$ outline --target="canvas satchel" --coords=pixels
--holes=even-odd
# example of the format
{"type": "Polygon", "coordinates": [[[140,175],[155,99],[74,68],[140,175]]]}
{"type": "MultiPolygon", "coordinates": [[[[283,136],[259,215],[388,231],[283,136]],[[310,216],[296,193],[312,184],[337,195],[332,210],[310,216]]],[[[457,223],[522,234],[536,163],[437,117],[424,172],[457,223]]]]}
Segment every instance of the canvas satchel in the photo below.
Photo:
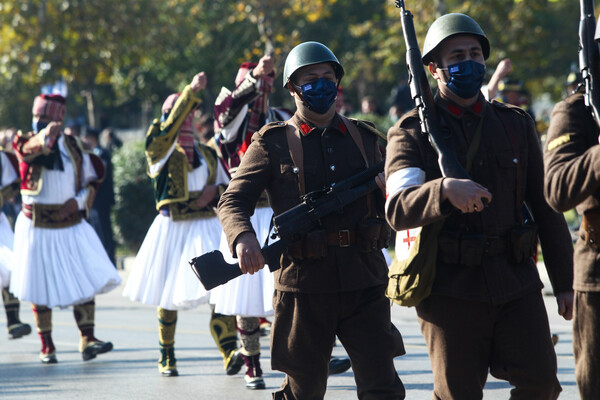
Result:
{"type": "MultiPolygon", "coordinates": [[[[390,268],[388,286],[386,292],[386,296],[398,305],[409,307],[416,306],[430,295],[435,277],[438,249],[438,237],[445,220],[443,218],[435,222],[415,229],[397,232],[396,239],[396,256],[390,268]],[[401,245],[406,242],[407,246],[401,245]]],[[[473,137],[467,153],[467,163],[466,170],[469,172],[473,158],[480,144],[482,132],[483,114],[473,137]]]]}

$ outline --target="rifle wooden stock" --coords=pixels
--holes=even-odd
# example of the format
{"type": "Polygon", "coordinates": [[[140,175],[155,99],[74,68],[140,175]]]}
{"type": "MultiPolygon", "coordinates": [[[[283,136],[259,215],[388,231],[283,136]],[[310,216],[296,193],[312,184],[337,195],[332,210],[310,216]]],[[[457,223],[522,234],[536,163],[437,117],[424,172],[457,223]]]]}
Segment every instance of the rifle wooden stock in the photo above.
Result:
{"type": "MultiPolygon", "coordinates": [[[[382,161],[369,168],[334,185],[326,192],[313,199],[310,193],[304,196],[304,202],[279,215],[274,218],[274,226],[280,240],[262,248],[262,253],[271,272],[277,271],[280,267],[280,258],[290,242],[301,239],[301,237],[321,224],[321,218],[340,210],[346,205],[378,188],[374,178],[383,170],[384,162],[382,161]]],[[[222,252],[216,250],[194,258],[190,262],[191,268],[206,289],[210,290],[231,280],[243,274],[238,265],[225,262],[222,252]]]]}
{"type": "MultiPolygon", "coordinates": [[[[210,290],[235,278],[242,275],[238,262],[234,264],[227,263],[224,259],[223,255],[220,251],[216,250],[194,258],[190,262],[192,269],[207,291],[210,290]]],[[[273,272],[280,268],[280,263],[279,258],[287,246],[285,241],[279,240],[261,249],[265,262],[268,266],[270,271],[273,272]]]]}
{"type": "Polygon", "coordinates": [[[450,133],[442,130],[433,97],[422,62],[421,53],[418,44],[413,21],[413,16],[410,11],[405,9],[404,0],[396,0],[396,6],[401,9],[401,19],[406,48],[406,61],[408,70],[410,91],[418,111],[423,134],[427,135],[429,141],[438,155],[438,163],[443,176],[461,179],[471,179],[458,160],[452,144],[450,133]]]}

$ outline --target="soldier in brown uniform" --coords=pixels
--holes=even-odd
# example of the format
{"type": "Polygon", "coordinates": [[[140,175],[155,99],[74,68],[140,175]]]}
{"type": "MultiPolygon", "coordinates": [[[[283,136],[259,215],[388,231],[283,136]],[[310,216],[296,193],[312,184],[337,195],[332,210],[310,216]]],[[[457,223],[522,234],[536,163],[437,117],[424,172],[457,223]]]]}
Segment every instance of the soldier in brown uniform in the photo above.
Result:
{"type": "MultiPolygon", "coordinates": [[[[401,336],[391,323],[389,303],[384,294],[387,277],[387,266],[381,250],[382,239],[375,251],[362,237],[366,230],[384,227],[382,194],[379,190],[350,204],[338,213],[322,218],[322,226],[291,245],[281,258],[281,269],[275,273],[274,318],[271,341],[272,368],[287,373],[281,389],[273,395],[275,399],[322,399],[326,390],[329,360],[336,334],[351,357],[359,399],[403,399],[405,394],[403,385],[394,367],[393,358],[404,353],[401,336]]],[[[290,121],[270,123],[256,133],[234,177],[219,203],[219,215],[232,252],[239,258],[242,272],[253,274],[264,266],[264,260],[249,218],[262,191],[266,189],[275,216],[300,203],[301,194],[321,189],[358,173],[381,159],[376,136],[368,125],[359,121],[349,121],[335,112],[335,98],[344,70],[328,47],[316,42],[305,42],[295,47],[287,57],[284,70],[284,86],[288,88],[296,103],[297,110],[290,121]]]]}
{"type": "Polygon", "coordinates": [[[564,218],[549,207],[543,196],[543,169],[542,154],[532,119],[522,110],[513,106],[487,102],[480,91],[490,44],[478,24],[468,16],[461,14],[446,14],[432,23],[425,40],[423,62],[439,85],[435,103],[443,128],[447,130],[459,160],[473,179],[442,177],[437,160],[438,156],[421,130],[417,110],[410,112],[389,130],[386,160],[386,216],[393,228],[399,230],[428,225],[438,221],[443,223],[438,242],[435,278],[431,294],[416,307],[422,332],[428,345],[434,376],[434,399],[481,399],[488,373],[515,386],[511,393],[512,399],[555,399],[561,390],[557,377],[557,365],[541,290],[542,284],[532,257],[535,247],[535,233],[524,223],[523,202],[528,206],[537,223],[546,266],[557,298],[560,313],[566,319],[571,319],[572,295],[572,268],[570,236],[564,218]],[[528,246],[522,246],[519,241],[533,238],[528,246]]]}
{"type": "Polygon", "coordinates": [[[600,131],[590,112],[585,108],[583,93],[575,93],[554,107],[548,132],[545,156],[546,171],[545,190],[546,199],[552,207],[559,211],[565,211],[576,207],[578,213],[583,216],[574,256],[575,265],[574,282],[573,286],[575,290],[573,336],[575,363],[575,376],[582,399],[600,399],[600,259],[597,233],[600,229],[600,175],[600,148],[598,141],[600,131]]]}

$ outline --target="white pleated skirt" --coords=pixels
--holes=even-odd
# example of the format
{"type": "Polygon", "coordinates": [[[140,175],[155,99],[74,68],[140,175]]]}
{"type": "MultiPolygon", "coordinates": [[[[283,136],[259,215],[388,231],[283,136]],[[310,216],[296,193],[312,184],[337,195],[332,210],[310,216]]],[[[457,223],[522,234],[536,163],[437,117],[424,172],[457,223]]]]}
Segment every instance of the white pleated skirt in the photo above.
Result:
{"type": "MultiPolygon", "coordinates": [[[[215,305],[215,312],[227,315],[238,315],[248,317],[265,317],[273,315],[273,299],[274,285],[273,276],[266,265],[263,269],[253,275],[245,274],[213,289],[211,293],[210,302],[215,305]]],[[[270,207],[262,207],[256,209],[254,214],[251,218],[252,225],[257,235],[257,238],[262,248],[269,233],[270,223],[273,213],[270,207]]],[[[220,247],[226,261],[230,263],[238,263],[229,250],[225,236],[223,235],[220,247]]]]}
{"type": "Polygon", "coordinates": [[[93,228],[84,220],[71,227],[54,229],[34,227],[31,219],[20,213],[15,224],[14,246],[15,262],[11,277],[10,291],[21,300],[52,308],[84,303],[93,299],[96,295],[108,292],[120,284],[121,278],[109,258],[93,228]]]}
{"type": "Polygon", "coordinates": [[[209,294],[195,275],[189,264],[192,258],[214,250],[218,249],[222,230],[217,217],[185,221],[173,221],[169,216],[157,215],[146,236],[134,261],[123,295],[134,301],[171,310],[189,309],[208,302],[209,294]]]}
{"type": "Polygon", "coordinates": [[[4,213],[0,213],[0,288],[5,288],[9,286],[10,282],[10,277],[14,262],[13,253],[14,234],[7,217],[4,213]]]}

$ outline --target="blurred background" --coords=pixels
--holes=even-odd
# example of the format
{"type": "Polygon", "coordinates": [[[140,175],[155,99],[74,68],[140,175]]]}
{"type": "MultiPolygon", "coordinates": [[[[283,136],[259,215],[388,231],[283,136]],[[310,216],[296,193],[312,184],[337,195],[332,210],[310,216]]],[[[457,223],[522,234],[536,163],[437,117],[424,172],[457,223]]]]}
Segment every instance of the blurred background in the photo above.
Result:
{"type": "MultiPolygon", "coordinates": [[[[113,216],[117,240],[135,251],[155,213],[143,155],[143,136],[152,119],[160,116],[161,103],[168,94],[182,89],[198,71],[206,71],[209,85],[202,95],[205,103],[195,119],[200,139],[211,134],[213,102],[223,85],[232,89],[239,64],[245,61],[256,61],[269,49],[273,50],[277,74],[270,105],[294,108],[289,93],[281,87],[283,63],[290,48],[308,39],[319,41],[332,48],[347,72],[342,82],[344,114],[372,120],[383,133],[405,112],[412,107],[406,81],[405,48],[398,9],[391,0],[0,0],[0,139],[4,145],[16,129],[30,131],[32,100],[40,91],[60,93],[67,97],[67,113],[64,124],[74,130],[110,130],[100,135],[101,145],[110,150],[112,155],[116,201],[113,216]]],[[[518,81],[524,98],[523,105],[531,109],[542,135],[553,105],[566,95],[567,75],[577,68],[579,5],[575,0],[406,0],[406,8],[412,11],[421,48],[428,27],[438,16],[450,12],[466,13],[478,21],[488,36],[492,50],[487,65],[488,80],[500,61],[509,57],[512,62],[511,79],[518,81]]]]}

